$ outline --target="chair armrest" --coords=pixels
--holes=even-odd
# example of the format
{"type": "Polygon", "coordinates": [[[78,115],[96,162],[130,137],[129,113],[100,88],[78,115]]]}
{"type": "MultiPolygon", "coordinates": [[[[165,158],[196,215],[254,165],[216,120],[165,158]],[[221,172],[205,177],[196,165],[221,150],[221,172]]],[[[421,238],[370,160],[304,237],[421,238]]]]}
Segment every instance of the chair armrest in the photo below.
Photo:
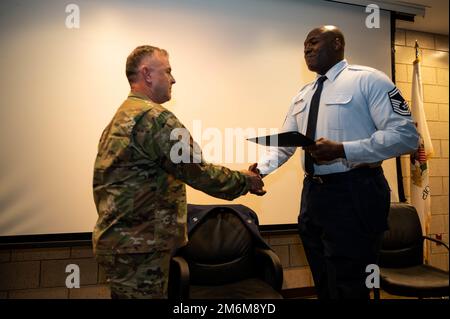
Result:
{"type": "Polygon", "coordinates": [[[282,288],[283,278],[283,271],[281,263],[278,256],[271,250],[267,249],[256,248],[255,253],[256,255],[256,259],[261,261],[264,266],[263,269],[263,274],[264,280],[270,284],[275,290],[280,292],[282,288]]]}
{"type": "Polygon", "coordinates": [[[423,236],[423,238],[439,244],[442,244],[448,251],[449,249],[449,248],[448,244],[447,244],[441,240],[436,239],[428,236],[423,236]]]}
{"type": "Polygon", "coordinates": [[[189,299],[189,283],[190,279],[189,268],[188,264],[184,258],[179,256],[174,256],[176,257],[172,257],[170,264],[169,279],[169,290],[168,294],[170,299],[189,299]]]}

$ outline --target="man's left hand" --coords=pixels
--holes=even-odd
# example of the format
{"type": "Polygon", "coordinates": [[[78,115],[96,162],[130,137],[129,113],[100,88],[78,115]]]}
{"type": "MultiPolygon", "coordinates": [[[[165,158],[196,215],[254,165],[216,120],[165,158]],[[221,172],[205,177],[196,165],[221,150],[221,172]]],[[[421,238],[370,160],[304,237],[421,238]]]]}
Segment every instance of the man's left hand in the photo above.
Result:
{"type": "Polygon", "coordinates": [[[327,138],[319,138],[315,144],[304,148],[305,152],[309,152],[312,157],[314,158],[317,163],[323,162],[327,162],[332,161],[339,158],[346,158],[345,151],[342,143],[340,143],[326,139],[327,138]]]}

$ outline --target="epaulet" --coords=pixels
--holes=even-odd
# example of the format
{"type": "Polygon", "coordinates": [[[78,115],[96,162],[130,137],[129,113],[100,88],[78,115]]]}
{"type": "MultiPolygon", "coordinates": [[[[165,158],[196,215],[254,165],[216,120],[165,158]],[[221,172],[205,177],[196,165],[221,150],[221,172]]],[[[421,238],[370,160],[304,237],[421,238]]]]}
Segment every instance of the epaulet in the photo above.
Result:
{"type": "Polygon", "coordinates": [[[376,72],[377,70],[373,68],[367,66],[355,65],[348,65],[347,69],[354,71],[361,71],[376,72]]]}
{"type": "Polygon", "coordinates": [[[305,89],[314,84],[314,81],[313,81],[311,82],[310,82],[306,84],[298,91],[297,95],[301,94],[305,89]]]}

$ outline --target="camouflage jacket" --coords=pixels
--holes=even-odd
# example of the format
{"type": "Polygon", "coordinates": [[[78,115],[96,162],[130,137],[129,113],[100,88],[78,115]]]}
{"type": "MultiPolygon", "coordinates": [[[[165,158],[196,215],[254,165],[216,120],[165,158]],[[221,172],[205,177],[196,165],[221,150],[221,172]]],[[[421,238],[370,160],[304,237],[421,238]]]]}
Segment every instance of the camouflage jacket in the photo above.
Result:
{"type": "Polygon", "coordinates": [[[181,122],[169,111],[162,106],[153,102],[144,95],[132,92],[120,107],[102,135],[99,143],[93,178],[94,198],[98,214],[98,219],[93,232],[93,246],[96,254],[142,253],[154,250],[169,250],[182,246],[187,242],[186,219],[186,194],[185,183],[212,196],[230,200],[248,192],[248,183],[245,175],[227,168],[207,163],[202,158],[200,149],[190,136],[187,143],[170,137],[173,129],[185,129],[181,122]],[[170,157],[176,143],[180,143],[191,152],[191,163],[174,163],[170,157]],[[197,155],[197,163],[192,159],[197,155]]]}

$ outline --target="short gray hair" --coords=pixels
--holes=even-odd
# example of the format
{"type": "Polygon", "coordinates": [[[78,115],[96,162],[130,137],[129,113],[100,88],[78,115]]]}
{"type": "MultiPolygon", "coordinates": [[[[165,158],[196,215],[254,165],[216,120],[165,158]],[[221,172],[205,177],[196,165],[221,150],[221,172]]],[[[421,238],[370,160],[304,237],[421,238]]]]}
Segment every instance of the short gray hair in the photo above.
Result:
{"type": "Polygon", "coordinates": [[[154,53],[157,52],[161,53],[167,56],[168,54],[166,50],[156,47],[148,45],[142,45],[137,47],[131,52],[127,58],[126,65],[126,75],[128,80],[130,84],[136,81],[136,74],[137,76],[139,66],[143,58],[147,56],[153,56],[154,53]]]}

